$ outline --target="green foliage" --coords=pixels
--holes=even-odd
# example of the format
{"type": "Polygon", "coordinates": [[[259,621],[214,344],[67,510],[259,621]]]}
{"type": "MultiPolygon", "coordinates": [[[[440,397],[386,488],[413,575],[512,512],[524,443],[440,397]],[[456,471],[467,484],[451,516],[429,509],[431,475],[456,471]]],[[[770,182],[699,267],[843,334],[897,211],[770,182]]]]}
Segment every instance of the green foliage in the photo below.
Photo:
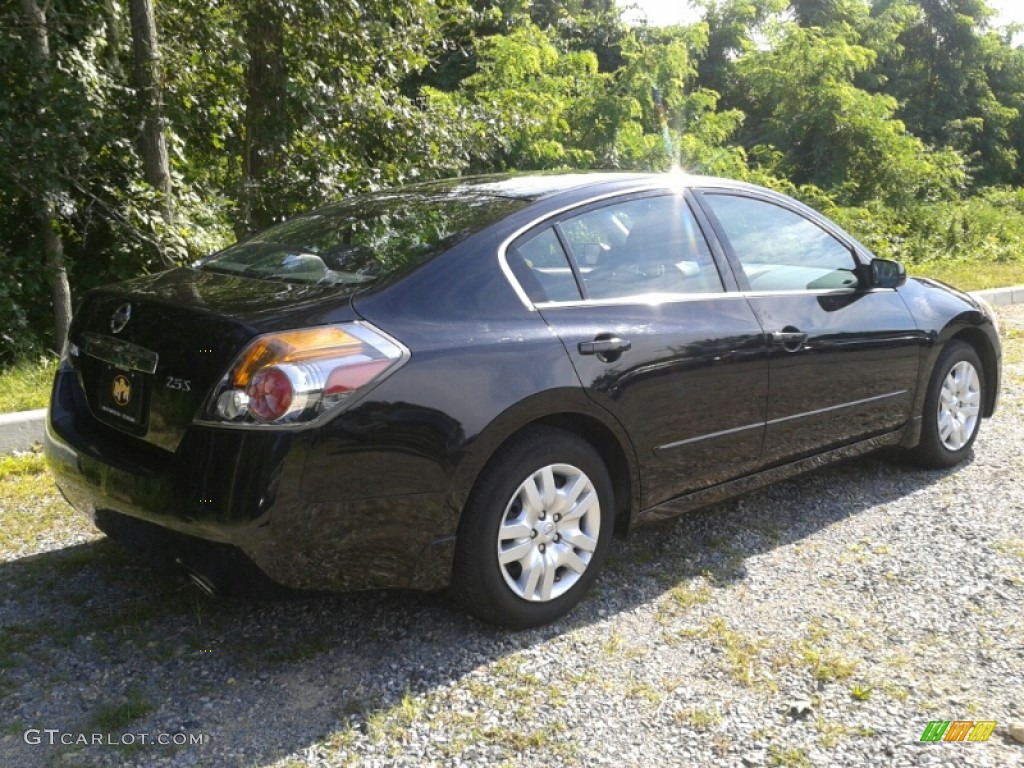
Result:
{"type": "Polygon", "coordinates": [[[949,198],[957,195],[965,180],[961,160],[953,150],[931,151],[919,139],[907,133],[902,123],[893,117],[898,105],[893,97],[867,92],[853,84],[857,75],[868,70],[875,63],[876,53],[851,41],[854,35],[788,24],[779,30],[770,48],[749,51],[738,64],[739,71],[750,92],[758,129],[749,133],[747,139],[782,150],[781,164],[773,169],[797,183],[810,183],[837,191],[840,198],[853,203],[879,199],[891,205],[902,205],[918,200],[949,198]]]}
{"type": "Polygon", "coordinates": [[[626,27],[613,0],[338,0],[162,0],[156,4],[167,138],[173,177],[174,223],[164,217],[164,199],[143,180],[136,95],[131,88],[131,34],[126,3],[40,2],[49,46],[49,67],[33,66],[33,28],[21,2],[0,7],[0,261],[0,364],[61,346],[49,336],[52,274],[47,270],[36,223],[40,200],[53,202],[73,292],[196,259],[259,227],[355,191],[391,186],[408,180],[501,170],[561,168],[666,169],[675,163],[688,170],[749,180],[788,192],[838,218],[880,254],[917,264],[1002,263],[1021,257],[1024,228],[1019,186],[1024,180],[1024,48],[1014,46],[1007,31],[991,29],[991,11],[983,0],[702,0],[704,18],[688,27],[626,27]]]}
{"type": "Polygon", "coordinates": [[[690,169],[739,174],[747,171],[742,149],[725,145],[743,118],[738,111],[718,111],[716,93],[695,86],[696,64],[694,53],[707,43],[703,26],[671,31],[633,30],[623,34],[617,45],[622,65],[613,72],[602,72],[595,52],[562,50],[556,35],[522,19],[512,32],[476,41],[477,70],[465,79],[457,93],[425,88],[431,107],[460,121],[465,128],[458,146],[473,171],[570,167],[583,168],[666,169],[676,162],[690,169]],[[670,124],[674,155],[667,154],[653,91],[658,87],[670,124]]]}
{"type": "MultiPolygon", "coordinates": [[[[531,22],[525,22],[510,34],[489,36],[477,45],[478,70],[463,82],[462,92],[453,97],[453,102],[467,114],[479,106],[477,135],[494,143],[492,149],[482,140],[476,151],[475,163],[500,168],[549,168],[568,164],[589,165],[594,161],[591,153],[573,146],[570,113],[575,104],[593,97],[593,84],[598,77],[596,56],[591,53],[561,54],[546,33],[531,22]]],[[[435,94],[437,100],[447,95],[435,94]]]]}
{"type": "Polygon", "coordinates": [[[1015,49],[996,33],[984,28],[993,13],[985,0],[920,0],[909,4],[915,11],[897,37],[896,44],[878,64],[884,88],[901,104],[900,115],[912,133],[931,145],[951,147],[970,158],[975,176],[982,183],[1021,181],[1016,163],[1020,146],[1011,144],[1010,135],[1021,118],[1020,108],[1024,82],[1019,76],[1024,70],[1024,50],[1015,49]],[[1001,74],[1008,71],[1018,76],[1007,79],[1001,74]]]}
{"type": "Polygon", "coordinates": [[[879,256],[924,265],[936,262],[970,260],[980,271],[986,265],[1020,260],[1024,242],[1024,189],[991,188],[963,201],[942,201],[896,209],[890,208],[877,201],[856,207],[824,209],[879,256]]]}
{"type": "Polygon", "coordinates": [[[39,297],[47,295],[48,282],[41,255],[31,248],[9,250],[0,244],[0,262],[4,268],[6,279],[0,282],[0,365],[29,356],[41,345],[41,335],[35,329],[49,327],[48,307],[40,306],[39,297]]]}

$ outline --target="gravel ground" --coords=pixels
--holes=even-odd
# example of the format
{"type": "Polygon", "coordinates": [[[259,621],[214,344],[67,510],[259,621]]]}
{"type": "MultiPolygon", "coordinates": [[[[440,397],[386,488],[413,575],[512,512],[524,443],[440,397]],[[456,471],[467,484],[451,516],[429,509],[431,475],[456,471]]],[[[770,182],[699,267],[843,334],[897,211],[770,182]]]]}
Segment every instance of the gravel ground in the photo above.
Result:
{"type": "Polygon", "coordinates": [[[926,472],[876,456],[841,464],[636,534],[618,545],[595,591],[569,619],[540,630],[509,634],[480,624],[435,596],[375,593],[281,603],[215,602],[132,561],[76,518],[49,490],[29,501],[0,501],[0,529],[20,530],[38,508],[55,513],[59,522],[6,545],[0,570],[0,766],[161,766],[492,765],[955,766],[1024,766],[1024,746],[1007,733],[1024,713],[1024,308],[1001,310],[1009,354],[1000,413],[984,423],[973,460],[952,472],[926,472]],[[999,723],[988,742],[922,744],[919,739],[930,720],[991,720],[999,723]]]}

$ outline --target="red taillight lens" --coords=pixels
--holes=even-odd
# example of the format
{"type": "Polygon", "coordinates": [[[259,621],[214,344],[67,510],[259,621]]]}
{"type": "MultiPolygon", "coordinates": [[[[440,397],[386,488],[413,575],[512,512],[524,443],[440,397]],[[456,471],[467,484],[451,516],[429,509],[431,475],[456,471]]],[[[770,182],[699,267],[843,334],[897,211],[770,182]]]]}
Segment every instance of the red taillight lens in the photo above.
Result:
{"type": "Polygon", "coordinates": [[[275,421],[286,414],[294,399],[294,390],[291,382],[285,373],[277,367],[259,370],[251,379],[246,390],[249,410],[255,418],[261,421],[275,421]]]}
{"type": "Polygon", "coordinates": [[[368,324],[357,322],[266,335],[253,340],[240,354],[214,394],[207,410],[208,418],[217,422],[257,426],[307,423],[340,406],[399,365],[409,355],[405,348],[368,324]]]}
{"type": "Polygon", "coordinates": [[[363,362],[339,366],[331,372],[326,383],[325,395],[344,395],[355,391],[364,386],[386,370],[391,364],[390,360],[371,360],[363,362]]]}

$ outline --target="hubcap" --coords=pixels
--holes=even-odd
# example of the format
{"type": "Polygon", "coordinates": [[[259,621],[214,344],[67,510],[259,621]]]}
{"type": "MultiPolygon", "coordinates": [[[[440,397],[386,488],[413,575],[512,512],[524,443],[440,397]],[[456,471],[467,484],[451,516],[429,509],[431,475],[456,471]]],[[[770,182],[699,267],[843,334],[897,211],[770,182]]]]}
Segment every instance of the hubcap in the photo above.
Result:
{"type": "Polygon", "coordinates": [[[962,449],[968,444],[976,429],[979,417],[981,397],[979,376],[975,368],[970,362],[962,361],[953,366],[943,382],[938,404],[937,421],[939,438],[945,448],[954,452],[962,449]]]}
{"type": "Polygon", "coordinates": [[[597,492],[589,477],[578,468],[565,464],[552,464],[537,470],[521,484],[507,505],[498,533],[497,556],[504,580],[516,595],[532,602],[543,602],[558,598],[572,587],[586,570],[596,548],[600,531],[600,505],[597,492]]]}

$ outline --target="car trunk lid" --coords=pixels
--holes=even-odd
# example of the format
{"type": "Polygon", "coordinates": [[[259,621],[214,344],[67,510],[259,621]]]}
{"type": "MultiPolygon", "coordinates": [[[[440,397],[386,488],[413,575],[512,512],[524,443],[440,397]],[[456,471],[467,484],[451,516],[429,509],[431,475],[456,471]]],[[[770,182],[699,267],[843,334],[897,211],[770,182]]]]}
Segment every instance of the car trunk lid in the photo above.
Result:
{"type": "Polygon", "coordinates": [[[351,305],[351,290],[338,286],[318,286],[259,280],[192,269],[177,269],[88,292],[74,319],[69,336],[69,356],[94,418],[121,433],[174,452],[189,424],[196,418],[211,392],[247,342],[261,333],[351,320],[356,317],[351,305]]]}

